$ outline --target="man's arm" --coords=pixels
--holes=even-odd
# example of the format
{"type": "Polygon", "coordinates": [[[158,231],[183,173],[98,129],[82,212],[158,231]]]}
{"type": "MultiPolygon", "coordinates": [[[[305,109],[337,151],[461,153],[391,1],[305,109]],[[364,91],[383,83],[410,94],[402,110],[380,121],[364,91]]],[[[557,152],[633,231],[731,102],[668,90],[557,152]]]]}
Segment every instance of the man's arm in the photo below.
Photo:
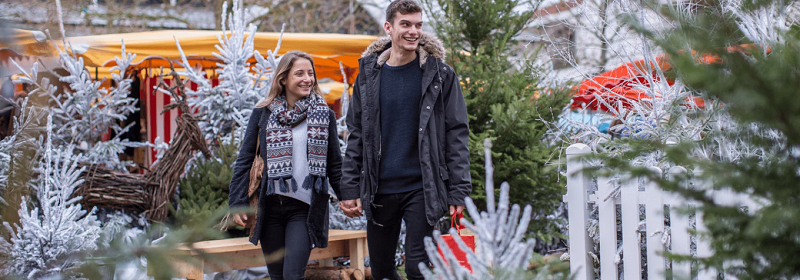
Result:
{"type": "Polygon", "coordinates": [[[470,172],[468,116],[465,102],[457,75],[453,73],[450,79],[449,88],[445,97],[445,126],[447,143],[445,143],[445,160],[449,173],[449,177],[450,187],[448,191],[448,204],[451,205],[461,206],[465,205],[465,199],[470,193],[472,189],[470,172]]]}
{"type": "Polygon", "coordinates": [[[344,160],[342,165],[341,190],[341,195],[340,200],[352,200],[360,197],[360,189],[359,185],[360,177],[360,173],[362,169],[362,160],[363,154],[362,144],[361,103],[360,91],[358,85],[359,79],[361,75],[359,74],[354,85],[353,93],[348,110],[346,118],[346,123],[350,133],[348,137],[346,150],[344,160]]]}

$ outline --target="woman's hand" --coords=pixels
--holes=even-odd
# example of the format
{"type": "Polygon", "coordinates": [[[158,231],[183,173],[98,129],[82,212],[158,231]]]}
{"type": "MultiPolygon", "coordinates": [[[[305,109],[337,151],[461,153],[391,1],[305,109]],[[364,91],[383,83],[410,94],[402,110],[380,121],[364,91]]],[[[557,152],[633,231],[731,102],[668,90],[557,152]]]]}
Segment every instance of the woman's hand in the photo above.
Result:
{"type": "Polygon", "coordinates": [[[340,201],[340,206],[339,204],[340,209],[342,209],[346,216],[351,217],[349,218],[354,218],[362,215],[362,208],[360,199],[354,199],[350,200],[346,200],[340,201]]]}
{"type": "Polygon", "coordinates": [[[249,218],[246,212],[239,212],[237,213],[233,213],[233,217],[236,224],[241,226],[246,227],[246,224],[249,218]]]}

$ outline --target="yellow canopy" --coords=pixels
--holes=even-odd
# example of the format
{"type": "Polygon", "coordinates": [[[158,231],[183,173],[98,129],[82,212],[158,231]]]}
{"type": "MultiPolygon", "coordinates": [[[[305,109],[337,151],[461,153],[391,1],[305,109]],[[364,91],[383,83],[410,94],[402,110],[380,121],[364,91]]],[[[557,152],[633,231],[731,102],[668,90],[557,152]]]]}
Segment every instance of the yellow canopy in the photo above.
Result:
{"type": "Polygon", "coordinates": [[[328,104],[332,104],[341,98],[345,88],[345,84],[340,82],[332,81],[325,82],[318,83],[324,98],[328,104]]]}
{"type": "Polygon", "coordinates": [[[4,61],[10,58],[18,58],[21,56],[53,56],[57,53],[48,40],[44,32],[18,29],[9,29],[0,29],[0,33],[4,38],[0,39],[0,57],[4,61]]]}
{"type": "MultiPolygon", "coordinates": [[[[74,37],[67,38],[76,54],[83,58],[87,67],[109,67],[115,65],[114,57],[119,56],[121,52],[121,40],[124,39],[127,52],[137,55],[132,64],[142,67],[169,67],[168,59],[174,62],[180,61],[180,54],[175,43],[175,38],[179,41],[184,52],[192,64],[201,64],[206,68],[215,68],[219,60],[211,54],[220,52],[214,46],[220,43],[217,36],[223,34],[219,31],[181,30],[164,30],[159,31],[74,37]]],[[[376,37],[363,35],[298,33],[284,33],[279,52],[279,56],[291,50],[301,50],[314,56],[318,78],[331,78],[342,82],[339,62],[343,63],[349,79],[351,83],[358,71],[358,60],[361,54],[376,37]]],[[[255,36],[255,48],[264,56],[268,50],[274,50],[281,33],[258,32],[255,36]]]]}

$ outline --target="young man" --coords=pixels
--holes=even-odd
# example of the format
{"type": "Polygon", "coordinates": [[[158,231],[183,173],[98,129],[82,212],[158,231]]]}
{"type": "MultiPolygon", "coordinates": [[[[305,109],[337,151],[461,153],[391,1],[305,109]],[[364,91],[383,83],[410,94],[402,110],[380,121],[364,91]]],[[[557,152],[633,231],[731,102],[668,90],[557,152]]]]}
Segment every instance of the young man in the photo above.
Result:
{"type": "Polygon", "coordinates": [[[347,117],[350,134],[343,166],[341,207],[349,217],[361,216],[363,209],[369,222],[367,227],[368,245],[372,274],[375,279],[400,279],[395,268],[394,257],[402,221],[407,225],[405,245],[407,279],[422,279],[418,264],[429,265],[423,242],[425,236],[431,236],[434,224],[446,213],[462,212],[465,199],[471,191],[468,143],[469,134],[466,107],[458,79],[453,69],[444,62],[445,52],[442,42],[432,35],[422,32],[422,8],[412,0],[398,0],[388,5],[384,27],[388,36],[375,41],[367,49],[360,60],[360,71],[354,85],[353,96],[347,117]]]}

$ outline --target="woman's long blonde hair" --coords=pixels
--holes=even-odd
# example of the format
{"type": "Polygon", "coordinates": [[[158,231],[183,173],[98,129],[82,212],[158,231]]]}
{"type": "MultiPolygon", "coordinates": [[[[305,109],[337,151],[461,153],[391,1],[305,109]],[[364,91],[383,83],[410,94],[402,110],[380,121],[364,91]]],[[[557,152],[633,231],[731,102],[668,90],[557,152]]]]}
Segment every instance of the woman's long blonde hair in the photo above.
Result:
{"type": "Polygon", "coordinates": [[[298,51],[289,51],[281,57],[274,76],[273,76],[270,89],[267,97],[256,105],[256,108],[260,108],[268,106],[279,94],[285,94],[285,89],[281,82],[281,81],[286,79],[295,61],[299,58],[306,59],[310,61],[314,75],[314,83],[311,88],[311,94],[315,94],[320,95],[320,89],[318,83],[317,75],[313,60],[311,56],[304,52],[298,51]]]}

